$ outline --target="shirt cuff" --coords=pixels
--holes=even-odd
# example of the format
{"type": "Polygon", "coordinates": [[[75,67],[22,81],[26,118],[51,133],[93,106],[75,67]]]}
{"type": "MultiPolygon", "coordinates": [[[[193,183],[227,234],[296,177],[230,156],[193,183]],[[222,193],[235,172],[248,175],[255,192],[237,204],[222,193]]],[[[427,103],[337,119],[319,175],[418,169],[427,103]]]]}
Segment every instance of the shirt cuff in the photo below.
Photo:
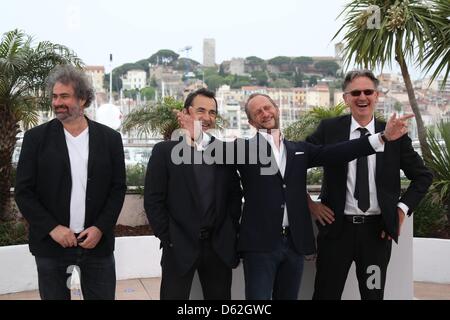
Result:
{"type": "Polygon", "coordinates": [[[378,134],[370,135],[369,138],[369,142],[375,152],[384,152],[384,142],[383,144],[380,140],[380,133],[376,133],[378,134]]]}
{"type": "Polygon", "coordinates": [[[398,208],[402,209],[402,210],[404,213],[406,217],[409,210],[409,207],[405,204],[401,202],[400,201],[397,205],[398,208]]]}

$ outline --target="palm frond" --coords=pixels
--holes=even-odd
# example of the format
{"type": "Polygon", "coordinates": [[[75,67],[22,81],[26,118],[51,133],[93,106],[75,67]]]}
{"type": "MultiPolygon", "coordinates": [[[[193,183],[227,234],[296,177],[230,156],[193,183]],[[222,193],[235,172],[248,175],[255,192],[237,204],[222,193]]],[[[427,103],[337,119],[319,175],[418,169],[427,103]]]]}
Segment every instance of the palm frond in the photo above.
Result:
{"type": "Polygon", "coordinates": [[[127,131],[136,130],[139,135],[155,135],[159,134],[165,137],[170,136],[170,133],[176,129],[179,128],[175,114],[173,110],[182,110],[184,104],[172,97],[166,97],[156,103],[157,104],[152,103],[140,108],[137,108],[127,115],[122,125],[123,130],[127,131]]]}
{"type": "Polygon", "coordinates": [[[393,59],[403,59],[407,62],[417,61],[419,65],[426,56],[426,47],[432,37],[433,30],[442,28],[449,21],[442,14],[438,13],[436,2],[442,3],[442,0],[425,1],[415,0],[353,0],[345,7],[340,16],[345,16],[344,23],[332,39],[337,39],[339,35],[343,35],[343,41],[346,45],[344,52],[346,67],[353,62],[365,68],[373,69],[378,67],[382,69],[386,66],[391,66],[393,59]],[[379,29],[368,29],[367,24],[369,17],[367,10],[370,5],[377,5],[381,11],[381,21],[379,29]]]}
{"type": "Polygon", "coordinates": [[[441,122],[438,126],[438,129],[441,139],[435,135],[433,131],[429,129],[428,138],[432,157],[428,159],[425,159],[428,167],[434,172],[434,179],[430,191],[433,196],[434,201],[442,201],[444,204],[450,197],[450,123],[441,122]]]}
{"type": "Polygon", "coordinates": [[[426,45],[425,54],[422,60],[424,64],[424,69],[427,74],[433,69],[434,70],[431,76],[431,81],[435,80],[439,75],[443,74],[443,78],[442,87],[444,87],[448,79],[450,71],[450,2],[447,0],[435,0],[435,15],[439,17],[443,17],[447,18],[438,25],[430,30],[431,35],[430,40],[426,45]]]}
{"type": "Polygon", "coordinates": [[[332,107],[315,107],[302,116],[299,120],[286,127],[283,131],[284,136],[289,140],[294,141],[299,141],[303,140],[315,130],[319,124],[321,120],[336,117],[345,114],[347,107],[345,104],[341,103],[332,107]]]}

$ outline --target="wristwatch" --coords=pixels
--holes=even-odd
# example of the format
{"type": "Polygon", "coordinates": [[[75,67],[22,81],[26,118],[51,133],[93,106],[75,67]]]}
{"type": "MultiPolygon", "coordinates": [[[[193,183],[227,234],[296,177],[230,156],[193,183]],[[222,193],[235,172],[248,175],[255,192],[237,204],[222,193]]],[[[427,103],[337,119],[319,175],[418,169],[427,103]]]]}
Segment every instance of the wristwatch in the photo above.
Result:
{"type": "Polygon", "coordinates": [[[381,133],[380,131],[380,135],[381,139],[385,142],[384,143],[390,142],[389,141],[386,136],[384,131],[382,131],[381,133]]]}

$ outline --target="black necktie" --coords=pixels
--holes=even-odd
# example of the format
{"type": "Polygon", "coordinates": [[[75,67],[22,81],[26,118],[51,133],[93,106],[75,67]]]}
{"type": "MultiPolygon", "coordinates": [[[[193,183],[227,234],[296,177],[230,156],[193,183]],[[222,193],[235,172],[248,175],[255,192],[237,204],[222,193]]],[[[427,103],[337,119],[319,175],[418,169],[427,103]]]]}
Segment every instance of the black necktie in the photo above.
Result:
{"type": "MultiPolygon", "coordinates": [[[[368,174],[368,167],[367,156],[357,158],[356,182],[355,187],[354,197],[358,200],[358,207],[362,210],[360,211],[366,212],[370,205],[369,191],[368,174]]],[[[360,137],[365,136],[368,131],[366,128],[357,128],[360,132],[360,137]]]]}

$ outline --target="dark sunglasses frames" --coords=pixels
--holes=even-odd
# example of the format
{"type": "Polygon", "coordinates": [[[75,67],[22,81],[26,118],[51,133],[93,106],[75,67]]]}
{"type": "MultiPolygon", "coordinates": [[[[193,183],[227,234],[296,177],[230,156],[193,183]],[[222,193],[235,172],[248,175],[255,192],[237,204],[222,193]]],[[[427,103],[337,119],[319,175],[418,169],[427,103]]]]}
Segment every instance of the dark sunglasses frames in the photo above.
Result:
{"type": "Polygon", "coordinates": [[[364,90],[354,90],[347,92],[345,92],[345,94],[349,94],[354,97],[357,97],[361,95],[361,93],[364,93],[365,96],[370,96],[374,94],[376,90],[372,89],[368,89],[364,90]]]}

